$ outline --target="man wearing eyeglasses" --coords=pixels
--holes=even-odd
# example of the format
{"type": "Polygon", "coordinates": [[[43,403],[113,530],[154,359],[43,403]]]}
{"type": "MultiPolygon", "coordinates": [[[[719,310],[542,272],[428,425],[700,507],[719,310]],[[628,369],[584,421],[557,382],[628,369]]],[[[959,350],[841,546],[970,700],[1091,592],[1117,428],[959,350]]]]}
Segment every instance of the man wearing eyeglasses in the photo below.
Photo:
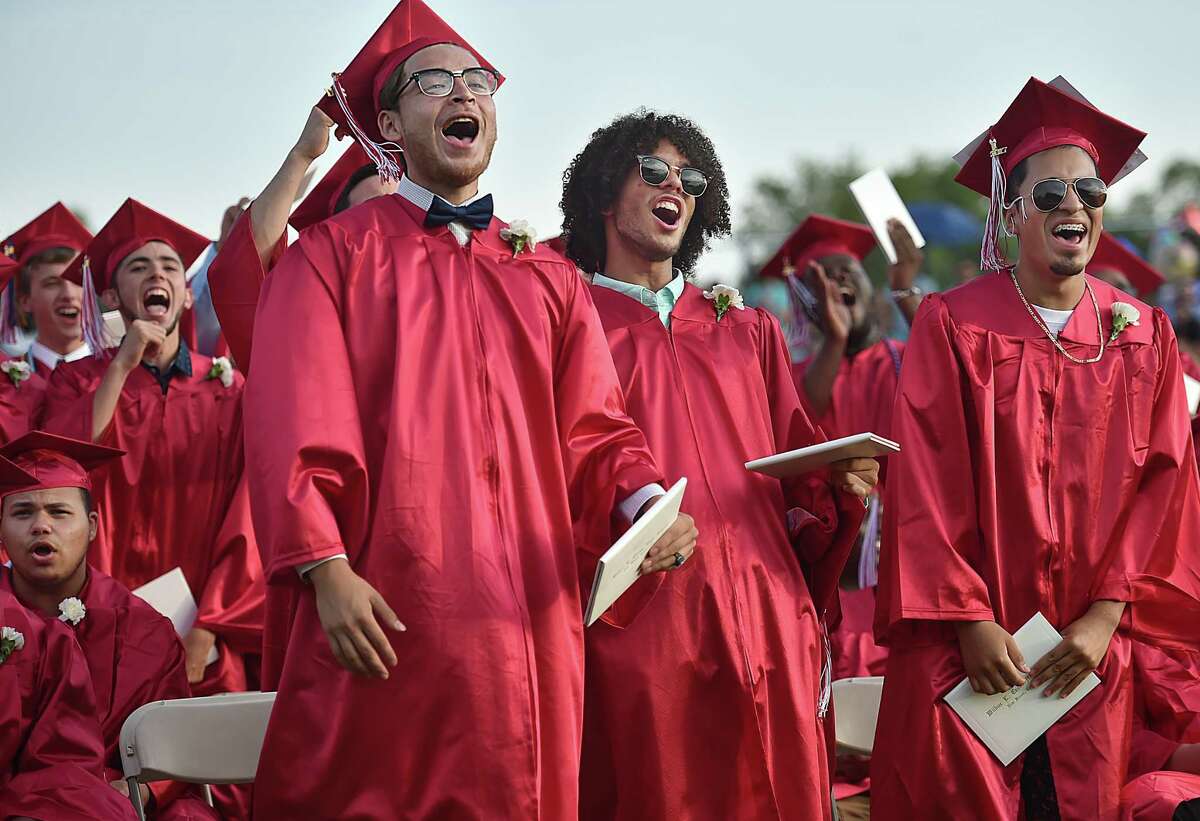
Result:
{"type": "Polygon", "coordinates": [[[824,438],[801,409],[782,332],[769,311],[743,308],[738,292],[718,286],[706,293],[688,280],[709,239],[729,233],[728,187],[713,145],[700,129],[684,118],[641,111],[619,118],[593,135],[565,176],[562,204],[568,255],[591,276],[591,290],[632,415],[670,481],[688,476],[687,509],[696,518],[702,539],[694,557],[672,572],[638,581],[645,604],[636,619],[624,626],[597,624],[588,630],[580,815],[585,819],[821,819],[830,815],[830,784],[821,719],[828,696],[822,670],[827,663],[819,617],[836,595],[836,584],[864,514],[863,500],[877,479],[878,464],[870,459],[840,463],[829,473],[782,482],[744,469],[749,459],[810,445],[824,438]]]}
{"type": "MultiPolygon", "coordinates": [[[[263,339],[289,339],[288,345],[254,345],[247,398],[247,464],[269,585],[264,664],[266,686],[278,690],[254,787],[256,818],[418,818],[567,819],[576,816],[583,685],[581,574],[590,579],[595,560],[661,490],[662,477],[625,405],[585,283],[566,259],[492,217],[492,201],[477,186],[495,143],[497,73],[423,3],[404,0],[335,82],[322,107],[357,140],[385,177],[400,176],[387,147],[403,149],[406,168],[395,195],[377,197],[305,230],[266,281],[254,329],[263,339]]],[[[684,514],[651,550],[644,572],[664,571],[691,556],[697,534],[684,514]]],[[[622,600],[606,618],[621,621],[622,600]]]]}
{"type": "Polygon", "coordinates": [[[872,759],[872,815],[882,819],[1115,819],[1129,755],[1130,723],[1135,701],[1130,672],[1131,646],[1138,641],[1192,654],[1200,650],[1200,585],[1196,576],[1200,505],[1185,393],[1175,337],[1165,314],[1085,273],[1102,232],[1107,187],[1121,175],[1145,135],[1065,91],[1032,78],[998,121],[969,150],[958,180],[992,200],[982,259],[984,275],[950,292],[926,297],[913,324],[893,416],[893,435],[904,449],[889,465],[885,535],[881,553],[877,633],[891,649],[872,759]],[[965,678],[979,694],[994,695],[1028,684],[1031,690],[998,720],[997,733],[1017,727],[1029,699],[1066,698],[1094,672],[1101,683],[1005,767],[941,699],[965,678]],[[1024,657],[1012,635],[1039,612],[1063,636],[1062,641],[1041,657],[1024,657]],[[1020,256],[1003,254],[995,232],[1017,238],[1020,256]]]}

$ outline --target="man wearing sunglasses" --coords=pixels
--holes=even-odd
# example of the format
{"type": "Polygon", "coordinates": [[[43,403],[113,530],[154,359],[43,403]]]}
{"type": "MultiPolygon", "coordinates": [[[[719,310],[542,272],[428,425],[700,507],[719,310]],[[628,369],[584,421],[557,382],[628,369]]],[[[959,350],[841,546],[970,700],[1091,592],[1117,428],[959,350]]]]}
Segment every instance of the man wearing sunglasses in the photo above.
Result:
{"type": "Polygon", "coordinates": [[[1115,819],[1127,766],[1133,705],[1129,655],[1134,641],[1200,651],[1200,589],[1195,572],[1200,509],[1185,393],[1175,338],[1165,314],[1085,273],[1101,235],[1106,190],[1135,155],[1144,134],[1098,111],[1074,92],[1031,79],[1000,119],[968,151],[958,181],[992,199],[982,258],[985,274],[954,290],[926,297],[913,324],[893,416],[893,435],[905,450],[890,463],[884,528],[876,631],[891,650],[872,760],[873,816],[880,818],[1115,819]],[[941,699],[965,678],[976,692],[991,696],[1029,683],[1027,699],[1066,698],[1094,671],[1102,682],[1005,768],[941,699]],[[1038,612],[1063,636],[1062,641],[1042,657],[1024,657],[1012,635],[1038,612]],[[997,228],[1018,241],[1019,253],[1002,254],[997,228]]]}
{"type": "Polygon", "coordinates": [[[672,572],[638,581],[642,611],[624,628],[600,623],[588,629],[580,814],[583,819],[820,819],[830,815],[830,784],[821,724],[823,647],[819,616],[830,604],[879,468],[873,459],[839,463],[832,472],[782,482],[744,469],[749,459],[814,444],[822,438],[800,406],[781,329],[767,310],[743,309],[737,292],[703,291],[688,280],[709,239],[729,232],[728,187],[712,143],[692,122],[678,117],[639,110],[595,132],[565,175],[562,203],[568,255],[592,277],[591,290],[632,416],[647,435],[653,454],[671,481],[688,476],[687,503],[702,536],[694,557],[672,572]]]}
{"type": "MultiPolygon", "coordinates": [[[[248,469],[269,583],[264,669],[265,686],[278,690],[254,786],[256,818],[411,818],[570,819],[577,814],[583,675],[581,575],[590,582],[596,559],[661,490],[662,475],[628,415],[586,284],[566,259],[492,217],[492,202],[477,186],[495,143],[497,73],[420,0],[403,0],[333,85],[321,107],[357,140],[385,177],[400,176],[385,142],[405,153],[397,194],[374,198],[306,229],[265,282],[254,332],[287,345],[254,345],[246,399],[248,469]]],[[[684,514],[652,549],[645,571],[664,571],[692,555],[696,530],[684,514]]],[[[621,601],[605,618],[622,618],[621,601]]]]}

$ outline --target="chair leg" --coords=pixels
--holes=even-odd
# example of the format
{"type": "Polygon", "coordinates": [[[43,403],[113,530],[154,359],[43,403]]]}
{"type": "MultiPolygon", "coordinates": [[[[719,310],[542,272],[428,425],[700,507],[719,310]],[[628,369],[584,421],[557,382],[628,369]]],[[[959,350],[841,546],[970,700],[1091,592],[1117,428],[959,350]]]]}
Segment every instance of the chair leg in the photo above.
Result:
{"type": "Polygon", "coordinates": [[[140,785],[136,776],[130,776],[126,780],[129,790],[130,799],[134,810],[138,817],[139,821],[146,821],[145,810],[142,803],[140,789],[140,785]]]}
{"type": "Polygon", "coordinates": [[[211,788],[209,784],[203,784],[202,787],[204,798],[208,805],[208,806],[212,807],[214,806],[211,788]]]}

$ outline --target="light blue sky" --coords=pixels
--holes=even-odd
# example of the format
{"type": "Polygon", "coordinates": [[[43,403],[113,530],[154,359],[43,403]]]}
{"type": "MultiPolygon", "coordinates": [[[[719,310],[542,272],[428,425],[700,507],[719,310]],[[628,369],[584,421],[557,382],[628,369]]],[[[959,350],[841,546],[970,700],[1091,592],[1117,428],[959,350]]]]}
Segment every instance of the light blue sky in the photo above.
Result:
{"type": "MultiPolygon", "coordinates": [[[[1031,73],[1046,80],[1061,72],[1102,108],[1151,133],[1144,146],[1152,161],[1117,188],[1113,200],[1154,182],[1167,158],[1200,153],[1200,60],[1195,47],[1200,5],[1190,0],[1123,2],[866,2],[757,0],[648,3],[643,1],[431,0],[432,6],[508,76],[498,99],[500,141],[482,185],[496,195],[499,216],[528,219],[544,234],[557,233],[561,172],[595,127],[640,104],[691,116],[710,133],[725,163],[737,217],[755,176],[788,168],[796,155],[834,158],[854,149],[865,162],[887,166],[918,152],[948,156],[994,120],[1031,73]]],[[[226,204],[262,189],[297,136],[312,103],[394,6],[393,0],[191,0],[0,0],[0,75],[4,82],[0,235],[9,232],[59,198],[84,209],[96,229],[129,194],[210,236],[226,204]]],[[[700,264],[708,279],[738,268],[737,253],[725,247],[700,264]]],[[[337,144],[321,163],[324,168],[341,152],[337,144]]]]}

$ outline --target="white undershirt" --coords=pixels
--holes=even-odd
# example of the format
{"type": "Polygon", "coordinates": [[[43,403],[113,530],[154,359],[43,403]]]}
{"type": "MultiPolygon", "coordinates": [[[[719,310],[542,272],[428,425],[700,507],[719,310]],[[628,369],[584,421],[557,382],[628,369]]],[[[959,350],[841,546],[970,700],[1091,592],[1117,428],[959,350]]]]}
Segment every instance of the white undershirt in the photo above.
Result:
{"type": "Polygon", "coordinates": [[[1059,310],[1051,309],[1036,305],[1033,306],[1045,324],[1052,335],[1057,338],[1068,323],[1073,313],[1073,310],[1059,310]]]}

